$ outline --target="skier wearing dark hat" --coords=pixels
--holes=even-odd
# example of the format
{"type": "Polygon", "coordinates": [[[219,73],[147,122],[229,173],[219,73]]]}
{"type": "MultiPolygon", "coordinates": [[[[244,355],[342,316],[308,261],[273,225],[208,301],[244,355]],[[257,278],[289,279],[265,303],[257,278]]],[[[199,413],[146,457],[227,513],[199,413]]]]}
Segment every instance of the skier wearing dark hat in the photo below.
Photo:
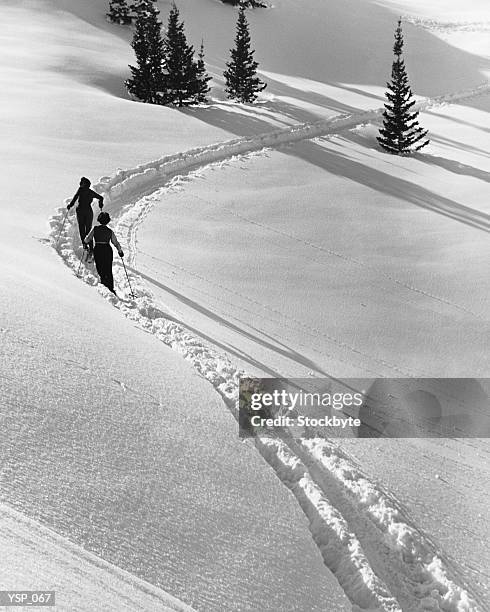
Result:
{"type": "Polygon", "coordinates": [[[87,245],[85,238],[92,228],[93,218],[92,202],[94,198],[99,200],[99,207],[103,209],[103,196],[98,194],[90,188],[91,184],[90,180],[83,176],[80,180],[80,185],[75,195],[67,206],[68,211],[72,208],[78,199],[78,205],[76,209],[77,218],[80,236],[82,245],[92,253],[93,249],[92,240],[87,245]]]}
{"type": "Polygon", "coordinates": [[[100,278],[101,283],[105,285],[110,291],[114,293],[114,284],[112,271],[113,251],[110,243],[114,244],[120,257],[125,257],[114,231],[107,226],[111,220],[108,213],[104,212],[100,212],[97,219],[100,225],[96,226],[89,232],[85,238],[85,243],[88,244],[93,240],[95,241],[94,254],[96,268],[100,278]]]}

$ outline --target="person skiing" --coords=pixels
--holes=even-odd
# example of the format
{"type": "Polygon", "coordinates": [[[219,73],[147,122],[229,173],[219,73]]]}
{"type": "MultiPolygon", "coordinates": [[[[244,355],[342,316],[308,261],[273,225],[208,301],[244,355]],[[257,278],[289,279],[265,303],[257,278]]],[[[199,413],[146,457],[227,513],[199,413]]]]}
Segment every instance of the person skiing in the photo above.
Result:
{"type": "Polygon", "coordinates": [[[114,244],[120,257],[124,257],[124,254],[115,234],[112,229],[106,226],[110,223],[110,215],[105,212],[100,212],[97,218],[99,225],[92,228],[85,238],[85,245],[95,240],[94,255],[97,272],[100,278],[101,283],[105,285],[109,290],[115,294],[113,276],[112,271],[113,251],[110,243],[114,244]]]}
{"type": "Polygon", "coordinates": [[[88,249],[91,255],[93,251],[93,242],[85,243],[85,239],[92,227],[93,221],[93,217],[92,202],[94,198],[98,199],[100,209],[103,209],[103,197],[91,189],[91,181],[87,178],[83,176],[80,180],[80,185],[75,195],[67,206],[68,211],[72,208],[78,199],[78,204],[76,211],[80,237],[84,249],[88,249]]]}

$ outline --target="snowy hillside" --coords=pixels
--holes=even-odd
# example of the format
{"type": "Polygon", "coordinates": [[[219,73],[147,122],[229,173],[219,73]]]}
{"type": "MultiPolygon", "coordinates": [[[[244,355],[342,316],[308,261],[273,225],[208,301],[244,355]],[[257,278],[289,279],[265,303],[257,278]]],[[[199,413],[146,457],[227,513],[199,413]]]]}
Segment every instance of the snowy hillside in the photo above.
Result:
{"type": "Polygon", "coordinates": [[[100,609],[103,604],[105,610],[121,611],[148,610],[160,610],[164,612],[192,612],[192,608],[187,606],[151,585],[146,583],[74,545],[41,525],[6,506],[2,505],[1,510],[2,531],[0,535],[2,546],[2,589],[17,590],[19,586],[39,587],[57,592],[56,609],[63,610],[88,609],[100,609]],[[36,574],[35,584],[32,579],[34,570],[36,574]]]}
{"type": "MultiPolygon", "coordinates": [[[[106,23],[106,0],[4,1],[0,61],[5,80],[0,96],[3,123],[1,188],[4,237],[0,247],[1,432],[0,494],[3,556],[0,561],[1,588],[57,588],[60,610],[110,609],[285,610],[474,611],[489,609],[487,493],[490,475],[489,440],[363,440],[241,443],[234,418],[238,378],[243,372],[267,376],[488,377],[489,104],[488,3],[451,1],[423,3],[406,0],[276,0],[272,8],[249,12],[256,57],[268,86],[255,106],[233,104],[224,99],[222,74],[233,39],[237,10],[213,0],[188,0],[178,3],[190,40],[198,47],[203,36],[213,85],[211,105],[180,110],[130,101],[122,86],[133,58],[130,29],[106,23]],[[431,145],[412,158],[393,158],[380,151],[375,141],[390,68],[394,25],[400,13],[404,16],[406,61],[424,126],[430,130],[431,145]],[[73,212],[64,225],[65,205],[85,174],[104,198],[123,248],[135,298],[131,297],[123,267],[114,265],[118,300],[99,284],[94,267],[80,263],[80,246],[73,212]],[[34,585],[28,575],[37,565],[44,567],[34,585]],[[76,600],[78,589],[91,594],[85,604],[76,600]]],[[[164,22],[171,2],[158,1],[164,22]]]]}

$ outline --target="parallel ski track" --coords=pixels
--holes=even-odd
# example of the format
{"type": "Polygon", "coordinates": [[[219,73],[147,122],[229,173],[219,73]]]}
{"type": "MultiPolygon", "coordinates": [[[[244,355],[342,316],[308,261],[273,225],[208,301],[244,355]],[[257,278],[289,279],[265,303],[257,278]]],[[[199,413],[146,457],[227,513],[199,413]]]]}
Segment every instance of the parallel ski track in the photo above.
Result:
{"type": "MultiPolygon", "coordinates": [[[[375,483],[367,479],[352,460],[332,442],[281,440],[255,438],[255,445],[281,479],[293,492],[310,521],[310,528],[327,566],[337,578],[355,612],[373,610],[386,611],[447,610],[477,612],[482,609],[453,578],[458,572],[435,548],[426,536],[406,522],[396,502],[375,483]]],[[[95,189],[104,192],[110,213],[118,217],[117,232],[124,234],[129,248],[129,264],[134,264],[137,229],[158,199],[156,189],[175,189],[197,168],[242,155],[287,143],[336,133],[379,119],[382,108],[373,111],[295,126],[254,137],[237,139],[171,156],[101,179],[95,189]]],[[[184,326],[171,320],[156,306],[142,278],[133,268],[130,275],[135,291],[135,299],[118,300],[99,284],[98,291],[127,317],[182,354],[220,393],[229,409],[236,416],[237,384],[244,372],[236,368],[229,360],[189,332],[184,326]]],[[[73,223],[60,232],[66,208],[61,206],[50,220],[52,244],[65,263],[76,273],[80,264],[75,248],[77,243],[73,223]]],[[[486,83],[477,88],[417,103],[419,110],[487,93],[490,89],[490,84],[486,83]]],[[[465,308],[385,274],[392,282],[458,309],[470,312],[465,308]]],[[[97,286],[97,278],[89,266],[81,265],[80,277],[87,283],[97,286]]],[[[357,265],[364,263],[301,239],[306,244],[357,265]]],[[[405,375],[410,375],[404,368],[367,355],[363,356],[405,375]]],[[[115,280],[121,294],[125,285],[124,274],[120,266],[115,269],[115,280]]],[[[361,352],[328,335],[328,340],[340,348],[356,353],[361,352]]],[[[310,333],[319,332],[292,318],[310,333]]]]}

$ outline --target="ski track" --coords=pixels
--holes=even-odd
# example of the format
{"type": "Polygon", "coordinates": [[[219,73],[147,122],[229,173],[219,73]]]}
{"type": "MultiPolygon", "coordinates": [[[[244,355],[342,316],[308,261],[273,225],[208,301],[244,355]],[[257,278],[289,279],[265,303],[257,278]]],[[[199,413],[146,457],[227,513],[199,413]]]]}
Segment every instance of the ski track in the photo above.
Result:
{"type": "Polygon", "coordinates": [[[417,17],[410,15],[403,15],[402,17],[403,21],[408,22],[416,26],[442,34],[450,34],[454,32],[490,32],[490,21],[443,21],[434,19],[417,17]]]}
{"type": "MultiPolygon", "coordinates": [[[[310,522],[310,530],[327,566],[335,576],[351,603],[353,612],[439,611],[452,612],[479,612],[483,609],[455,579],[458,572],[420,531],[407,520],[395,500],[378,485],[364,476],[353,460],[331,441],[314,439],[299,441],[258,436],[254,440],[257,449],[283,482],[294,494],[310,522]]],[[[278,146],[284,144],[331,134],[377,120],[383,110],[376,110],[295,126],[252,137],[239,138],[164,157],[128,170],[120,170],[112,177],[102,177],[93,189],[103,193],[107,209],[117,220],[117,232],[129,246],[128,263],[134,263],[137,230],[163,191],[179,189],[198,168],[278,146]]],[[[205,378],[210,382],[236,417],[239,378],[247,374],[233,365],[230,360],[193,335],[182,325],[168,318],[156,305],[144,281],[134,270],[129,271],[135,299],[129,296],[123,266],[115,265],[114,276],[118,293],[125,299],[118,299],[99,283],[92,266],[80,264],[81,249],[72,221],[63,226],[68,198],[49,220],[51,244],[67,266],[85,282],[96,287],[100,294],[137,325],[180,353],[205,378]]],[[[419,102],[418,110],[488,93],[490,84],[486,83],[476,88],[419,102]]],[[[362,353],[335,338],[325,336],[329,341],[406,375],[401,367],[362,353]]],[[[391,281],[453,307],[470,312],[465,308],[386,275],[391,281]]],[[[364,263],[290,235],[310,246],[359,265],[364,263]]],[[[291,320],[311,332],[318,332],[295,319],[291,320]]],[[[257,305],[284,316],[263,304],[257,305]]],[[[124,381],[112,381],[123,387],[124,381]]]]}

